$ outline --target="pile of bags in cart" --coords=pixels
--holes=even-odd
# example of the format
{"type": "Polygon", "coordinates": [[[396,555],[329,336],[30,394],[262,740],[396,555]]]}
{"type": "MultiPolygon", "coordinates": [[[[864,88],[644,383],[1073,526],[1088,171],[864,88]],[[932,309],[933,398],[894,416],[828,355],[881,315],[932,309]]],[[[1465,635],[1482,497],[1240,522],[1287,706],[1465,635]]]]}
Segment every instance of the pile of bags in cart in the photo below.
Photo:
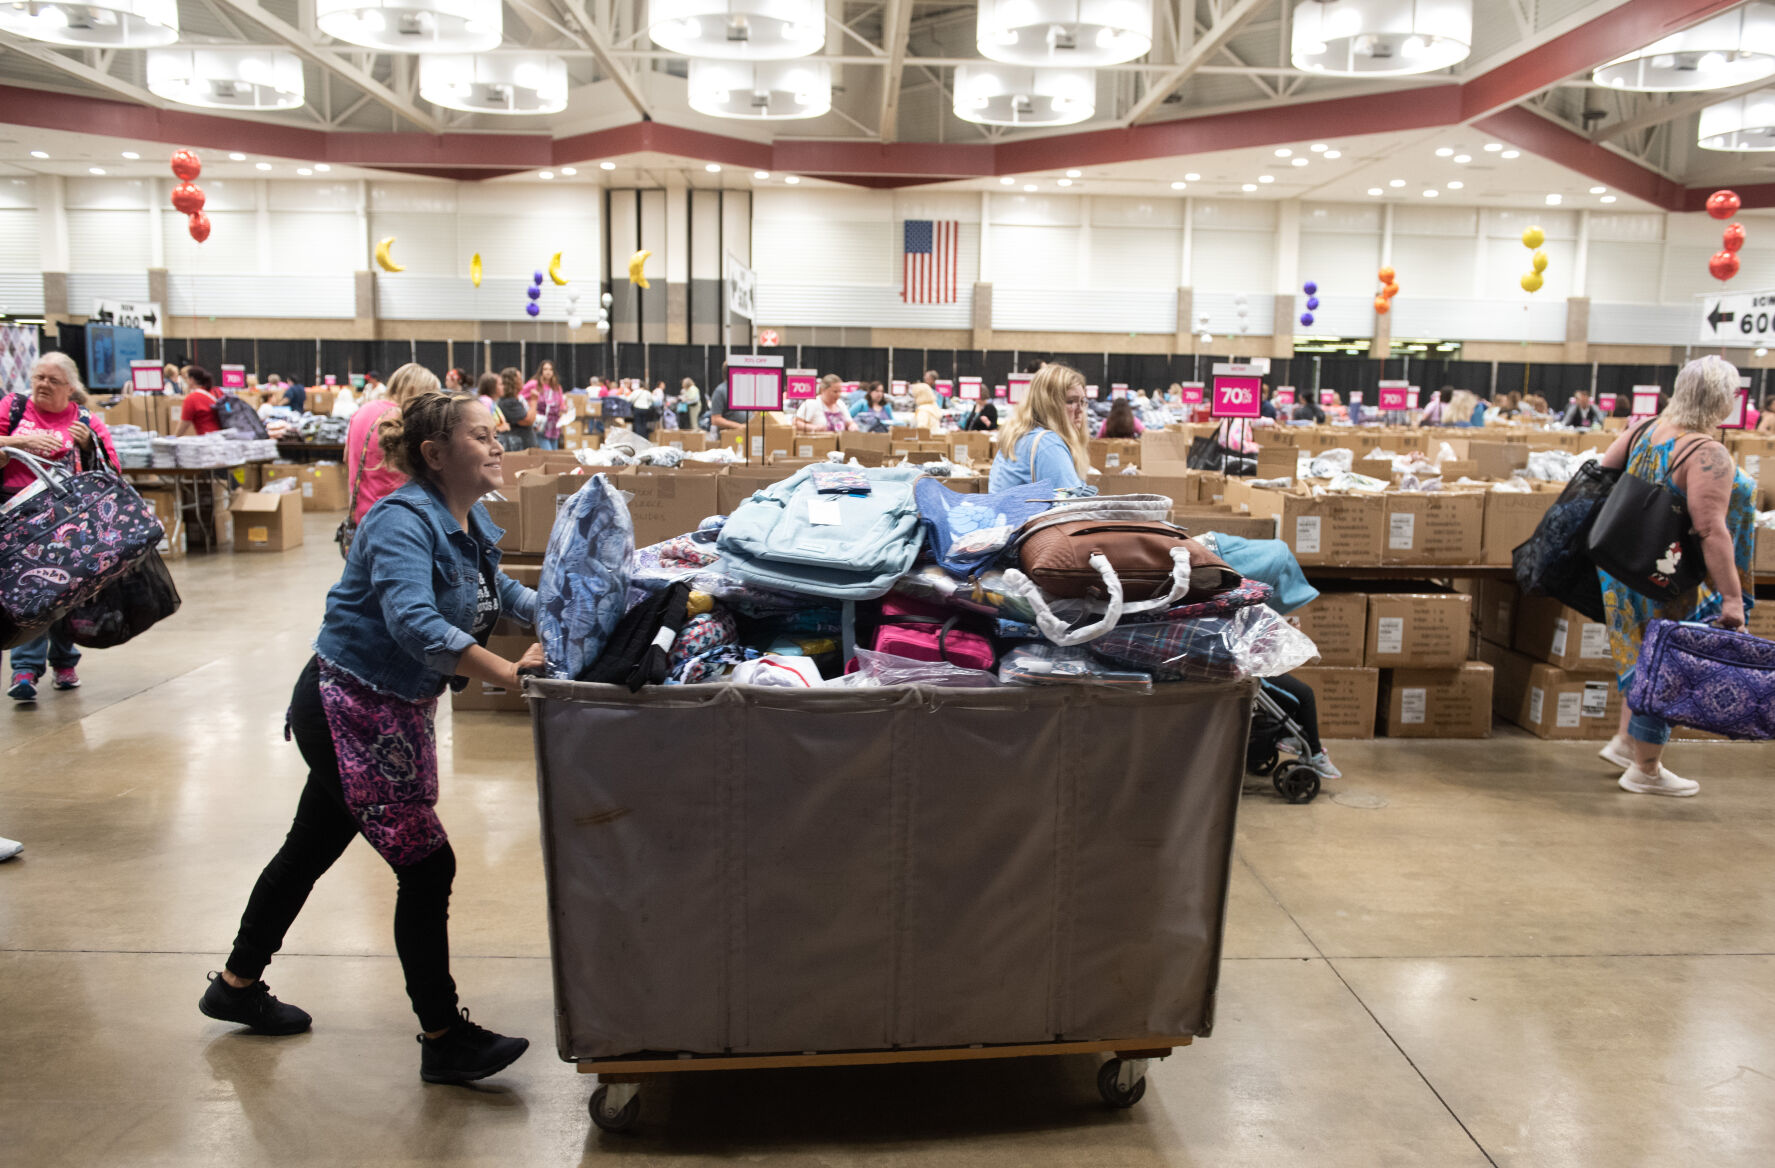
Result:
{"type": "Polygon", "coordinates": [[[726,516],[711,516],[692,532],[637,550],[623,494],[602,474],[562,504],[542,570],[538,627],[551,677],[630,686],[718,682],[803,687],[919,683],[958,686],[1089,684],[1144,689],[1168,681],[1226,682],[1285,673],[1317,656],[1311,640],[1276,615],[1272,585],[1246,577],[1234,563],[1262,564],[1264,577],[1306,585],[1284,550],[1226,536],[1195,538],[1169,522],[1170,498],[1140,494],[1080,497],[1041,482],[992,494],[957,493],[915,467],[866,468],[829,463],[810,466],[753,494],[726,516]]]}

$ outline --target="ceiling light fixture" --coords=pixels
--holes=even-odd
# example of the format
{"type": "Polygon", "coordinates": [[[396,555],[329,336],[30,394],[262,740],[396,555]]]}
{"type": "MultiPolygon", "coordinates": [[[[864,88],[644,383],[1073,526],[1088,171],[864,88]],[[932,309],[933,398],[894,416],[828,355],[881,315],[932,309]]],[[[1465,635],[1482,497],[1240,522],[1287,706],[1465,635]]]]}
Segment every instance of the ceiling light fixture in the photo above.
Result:
{"type": "Polygon", "coordinates": [[[604,161],[599,164],[601,170],[608,171],[614,171],[616,168],[616,163],[609,161],[604,161]]]}
{"type": "Polygon", "coordinates": [[[1170,185],[1171,189],[1180,191],[1186,189],[1187,183],[1183,181],[1173,181],[1170,185]]]}
{"type": "Polygon", "coordinates": [[[758,181],[767,181],[770,177],[769,171],[759,170],[754,172],[753,178],[758,181]]]}
{"type": "Polygon", "coordinates": [[[313,172],[312,168],[301,167],[303,168],[298,168],[296,173],[300,176],[311,176],[313,172]]]}
{"type": "Polygon", "coordinates": [[[45,160],[51,156],[46,152],[39,150],[31,150],[30,155],[34,159],[45,160]]]}
{"type": "Polygon", "coordinates": [[[543,181],[551,181],[556,177],[553,171],[544,170],[539,173],[538,178],[543,181]]]}
{"type": "Polygon", "coordinates": [[[31,39],[62,45],[113,48],[143,48],[170,44],[178,39],[180,30],[177,0],[102,0],[77,3],[48,0],[44,2],[13,2],[0,5],[0,29],[31,39]]]}
{"type": "Polygon", "coordinates": [[[752,61],[691,59],[688,66],[687,83],[690,107],[710,117],[755,121],[808,119],[829,113],[832,103],[831,65],[824,60],[752,61]]]}
{"type": "Polygon", "coordinates": [[[1333,149],[1328,149],[1323,154],[1323,158],[1327,160],[1335,160],[1341,157],[1341,151],[1333,149]]]}
{"type": "Polygon", "coordinates": [[[1604,195],[1598,201],[1604,204],[1612,204],[1617,201],[1617,197],[1613,195],[1604,195]]]}
{"type": "Polygon", "coordinates": [[[1454,180],[1446,183],[1446,188],[1450,190],[1459,190],[1464,189],[1464,183],[1458,180],[1454,180]]]}
{"type": "Polygon", "coordinates": [[[1258,176],[1258,182],[1265,184],[1273,183],[1275,180],[1273,175],[1266,174],[1258,176]]]}
{"type": "Polygon", "coordinates": [[[1008,186],[1016,185],[1016,178],[1009,176],[1005,176],[1000,179],[1001,185],[1008,186]]]}
{"type": "Polygon", "coordinates": [[[333,38],[386,53],[480,53],[499,47],[503,36],[503,6],[501,0],[315,0],[315,21],[320,30],[333,38]]]}
{"type": "Polygon", "coordinates": [[[1057,185],[1063,188],[1071,187],[1073,184],[1073,180],[1066,178],[1057,179],[1057,185]]]}
{"type": "Polygon", "coordinates": [[[1242,184],[1241,190],[1246,193],[1255,192],[1258,188],[1256,184],[1251,183],[1242,184]]]}
{"type": "Polygon", "coordinates": [[[1551,206],[1559,206],[1562,202],[1562,195],[1555,193],[1546,195],[1545,200],[1546,205],[1551,206]]]}
{"type": "Polygon", "coordinates": [[[1764,90],[1706,107],[1699,114],[1697,145],[1706,150],[1755,152],[1775,150],[1775,93],[1764,90]]]}
{"type": "Polygon", "coordinates": [[[801,179],[799,176],[793,175],[785,176],[784,182],[790,185],[796,185],[800,183],[801,179]]]}
{"type": "Polygon", "coordinates": [[[1074,124],[1088,119],[1095,113],[1096,75],[1089,69],[1039,69],[984,63],[956,67],[953,110],[958,118],[980,124],[1014,126],[1049,126],[1074,124]]]}
{"type": "Polygon", "coordinates": [[[1749,84],[1775,74],[1775,4],[1751,3],[1683,30],[1596,68],[1592,77],[1597,83],[1611,88],[1647,92],[1701,91],[1749,84]]]}
{"type": "Polygon", "coordinates": [[[647,11],[648,37],[662,48],[694,58],[759,61],[801,58],[821,50],[826,40],[826,12],[822,0],[649,0],[647,11]]]}
{"type": "Polygon", "coordinates": [[[1444,146],[1436,149],[1435,153],[1437,157],[1442,157],[1444,158],[1452,156],[1455,152],[1453,148],[1444,146]]]}
{"type": "Polygon", "coordinates": [[[419,95],[434,106],[467,112],[506,115],[543,115],[561,112],[567,106],[568,78],[567,65],[562,58],[542,53],[504,55],[478,55],[426,54],[419,61],[419,95]]]}
{"type": "Polygon", "coordinates": [[[1296,68],[1329,76],[1379,76],[1423,73],[1452,66],[1470,55],[1472,38],[1472,0],[1302,0],[1294,9],[1290,59],[1296,68]]]}
{"type": "Polygon", "coordinates": [[[1431,198],[1439,197],[1440,192],[1435,189],[1431,188],[1429,189],[1425,189],[1422,193],[1424,197],[1431,198]]]}
{"type": "Polygon", "coordinates": [[[982,56],[1008,64],[1031,66],[1088,67],[1126,62],[1146,54],[1152,47],[1153,11],[1151,0],[978,0],[977,47],[982,56]]]}
{"type": "Polygon", "coordinates": [[[1588,194],[1597,195],[1605,194],[1608,189],[1604,186],[1594,186],[1590,188],[1588,194]]]}
{"type": "Polygon", "coordinates": [[[1201,176],[1198,173],[1190,172],[1184,175],[1184,181],[1189,182],[1193,182],[1200,181],[1201,176]]]}
{"type": "Polygon", "coordinates": [[[1406,180],[1400,178],[1389,180],[1389,186],[1393,188],[1403,188],[1406,184],[1406,180]]]}
{"type": "Polygon", "coordinates": [[[89,174],[97,176],[103,176],[107,173],[103,167],[89,167],[89,174]]]}
{"type": "Polygon", "coordinates": [[[237,152],[232,152],[227,156],[231,161],[238,162],[246,161],[247,156],[246,154],[237,152]]]}
{"type": "Polygon", "coordinates": [[[1370,196],[1380,196],[1384,194],[1383,188],[1375,187],[1373,188],[1369,188],[1367,192],[1370,196]]]}
{"type": "Polygon", "coordinates": [[[293,110],[304,106],[305,90],[302,62],[294,53],[276,50],[245,50],[207,47],[151,49],[146,55],[145,69],[148,89],[155,95],[180,104],[202,108],[259,111],[293,110]]]}
{"type": "Polygon", "coordinates": [[[1077,169],[1070,169],[1065,172],[1065,177],[1072,179],[1077,179],[1082,177],[1082,171],[1077,169]]]}
{"type": "Polygon", "coordinates": [[[1463,153],[1455,155],[1452,160],[1455,163],[1465,165],[1472,161],[1471,156],[1463,153]]]}
{"type": "Polygon", "coordinates": [[[132,151],[122,151],[121,156],[127,160],[139,160],[141,156],[138,152],[132,151]]]}
{"type": "Polygon", "coordinates": [[[1279,158],[1287,158],[1291,157],[1293,153],[1292,149],[1284,147],[1285,148],[1277,148],[1274,152],[1275,156],[1279,158]]]}
{"type": "Polygon", "coordinates": [[[1034,184],[1025,184],[1023,190],[1027,193],[1033,193],[1039,188],[1034,184]]]}
{"type": "Polygon", "coordinates": [[[1292,160],[1291,165],[1295,167],[1303,167],[1308,165],[1309,160],[1304,157],[1297,157],[1292,160]]]}
{"type": "Polygon", "coordinates": [[[1318,153],[1324,153],[1329,147],[1323,143],[1314,143],[1309,148],[1311,152],[1318,153]]]}
{"type": "Polygon", "coordinates": [[[577,175],[577,169],[569,166],[561,168],[559,172],[562,176],[572,177],[577,175]]]}
{"type": "Polygon", "coordinates": [[[254,165],[258,171],[265,172],[271,171],[273,169],[272,164],[265,162],[260,162],[254,165]]]}
{"type": "Polygon", "coordinates": [[[329,164],[321,163],[315,163],[313,169],[317,172],[323,173],[330,172],[331,168],[329,164]]]}
{"type": "Polygon", "coordinates": [[[1500,158],[1507,160],[1512,160],[1520,157],[1520,151],[1516,150],[1506,150],[1501,153],[1500,158]]]}
{"type": "Polygon", "coordinates": [[[704,168],[707,173],[715,174],[721,172],[722,168],[718,163],[706,163],[704,168]]]}
{"type": "Polygon", "coordinates": [[[1501,143],[1493,142],[1489,142],[1483,145],[1484,152],[1496,152],[1500,151],[1504,148],[1501,143]]]}

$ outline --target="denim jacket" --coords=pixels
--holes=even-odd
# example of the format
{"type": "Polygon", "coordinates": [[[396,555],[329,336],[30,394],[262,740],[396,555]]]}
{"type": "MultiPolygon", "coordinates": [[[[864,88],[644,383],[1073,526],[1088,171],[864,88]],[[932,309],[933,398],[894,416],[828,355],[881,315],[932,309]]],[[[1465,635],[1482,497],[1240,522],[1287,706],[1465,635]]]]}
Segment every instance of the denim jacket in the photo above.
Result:
{"type": "Polygon", "coordinates": [[[330,591],[316,650],[322,658],[379,691],[414,702],[438,696],[448,686],[460,690],[467,681],[454,675],[460,656],[476,639],[468,630],[474,626],[479,572],[487,564],[496,582],[501,613],[531,626],[536,614],[537,594],[497,570],[502,555],[496,544],[503,534],[478,502],[469,512],[469,533],[458,527],[436,490],[415,479],[376,503],[358,528],[340,581],[330,591]]]}

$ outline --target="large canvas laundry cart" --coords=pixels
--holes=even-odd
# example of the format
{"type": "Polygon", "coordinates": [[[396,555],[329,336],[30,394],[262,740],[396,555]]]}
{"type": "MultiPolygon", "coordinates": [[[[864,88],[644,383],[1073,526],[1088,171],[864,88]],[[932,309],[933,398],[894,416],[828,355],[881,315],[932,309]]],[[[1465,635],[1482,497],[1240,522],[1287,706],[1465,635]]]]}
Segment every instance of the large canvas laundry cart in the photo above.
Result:
{"type": "Polygon", "coordinates": [[[1074,687],[797,689],[719,685],[643,689],[533,679],[526,683],[536,739],[559,1055],[602,1080],[590,1103],[597,1125],[615,1131],[634,1123],[649,1076],[707,1070],[1109,1053],[1097,1080],[1107,1102],[1129,1107],[1144,1094],[1146,1061],[1212,1031],[1230,861],[1255,686],[1173,683],[1147,696],[1074,687]]]}

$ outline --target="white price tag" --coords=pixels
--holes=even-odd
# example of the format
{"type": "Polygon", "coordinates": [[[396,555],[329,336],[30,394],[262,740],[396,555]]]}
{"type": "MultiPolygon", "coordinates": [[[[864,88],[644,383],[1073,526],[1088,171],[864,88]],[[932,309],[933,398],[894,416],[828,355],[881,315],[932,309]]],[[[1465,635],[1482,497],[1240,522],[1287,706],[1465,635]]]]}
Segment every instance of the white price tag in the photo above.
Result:
{"type": "Polygon", "coordinates": [[[970,446],[966,444],[957,444],[952,447],[952,461],[961,464],[967,464],[970,460],[971,456],[970,451],[970,446]]]}
{"type": "Polygon", "coordinates": [[[1411,550],[1415,543],[1415,513],[1389,513],[1389,549],[1394,550],[1411,550]]]}
{"type": "Polygon", "coordinates": [[[1612,683],[1604,681],[1585,682],[1582,700],[1582,717],[1599,718],[1606,716],[1609,696],[1612,683]]]}
{"type": "Polygon", "coordinates": [[[798,457],[804,459],[812,459],[814,456],[814,448],[812,444],[803,444],[798,447],[798,457]]]}
{"type": "Polygon", "coordinates": [[[312,499],[314,495],[314,483],[311,481],[302,482],[302,493],[305,499],[312,499]]]}
{"type": "Polygon", "coordinates": [[[1297,516],[1294,551],[1298,554],[1318,554],[1321,549],[1321,536],[1322,518],[1318,516],[1297,516]]]}
{"type": "Polygon", "coordinates": [[[1551,655],[1558,657],[1566,655],[1569,634],[1569,622],[1564,618],[1557,618],[1555,624],[1550,649],[1551,655]]]}
{"type": "Polygon", "coordinates": [[[1395,656],[1403,653],[1403,639],[1405,620],[1401,617],[1388,617],[1377,620],[1377,654],[1385,656],[1395,656]]]}
{"type": "Polygon", "coordinates": [[[1118,452],[1111,451],[1105,453],[1105,463],[1106,469],[1114,469],[1120,467],[1120,456],[1118,452]]]}
{"type": "Polygon", "coordinates": [[[764,436],[760,435],[751,438],[751,455],[754,457],[762,457],[764,453],[765,440],[764,436]]]}
{"type": "Polygon", "coordinates": [[[1579,726],[1582,695],[1576,692],[1567,692],[1558,694],[1556,708],[1556,726],[1560,728],[1575,728],[1579,726]]]}
{"type": "Polygon", "coordinates": [[[1529,721],[1537,725],[1541,724],[1544,710],[1544,691],[1539,687],[1531,687],[1529,697],[1529,721]]]}
{"type": "Polygon", "coordinates": [[[1500,629],[1504,631],[1507,639],[1509,633],[1512,629],[1512,623],[1511,602],[1507,600],[1500,600],[1498,604],[1497,618],[1500,629]]]}
{"type": "Polygon", "coordinates": [[[684,448],[682,440],[674,440],[668,444],[673,448],[682,451],[684,448]]]}
{"type": "Polygon", "coordinates": [[[1606,658],[1610,656],[1607,625],[1592,623],[1586,623],[1582,625],[1579,656],[1583,658],[1606,658]]]}
{"type": "Polygon", "coordinates": [[[842,524],[842,518],[839,498],[834,496],[818,498],[810,501],[808,506],[809,522],[815,526],[836,526],[842,524]]]}
{"type": "Polygon", "coordinates": [[[1401,691],[1401,720],[1403,724],[1422,724],[1426,722],[1427,702],[1427,690],[1423,688],[1408,688],[1401,691]]]}

